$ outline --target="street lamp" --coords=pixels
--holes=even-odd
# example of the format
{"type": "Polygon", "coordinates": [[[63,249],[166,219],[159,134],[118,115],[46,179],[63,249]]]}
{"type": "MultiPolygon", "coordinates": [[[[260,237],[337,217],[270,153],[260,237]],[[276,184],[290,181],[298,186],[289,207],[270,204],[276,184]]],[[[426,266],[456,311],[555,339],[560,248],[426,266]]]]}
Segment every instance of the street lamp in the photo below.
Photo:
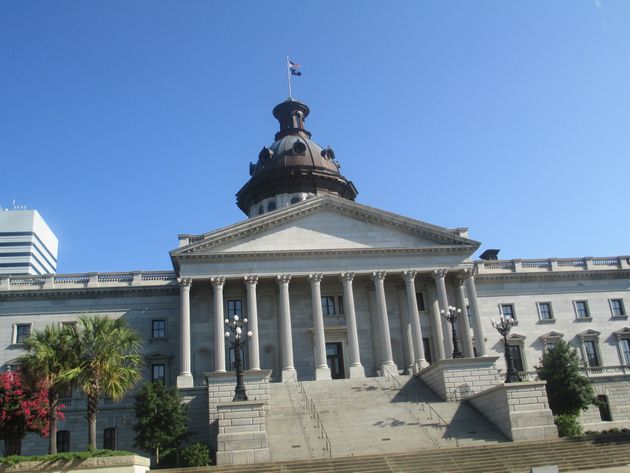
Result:
{"type": "Polygon", "coordinates": [[[501,312],[498,319],[492,320],[492,326],[497,330],[499,334],[503,336],[504,346],[504,351],[507,369],[505,382],[507,383],[523,381],[522,380],[515,367],[513,357],[507,341],[507,337],[515,322],[511,316],[503,315],[501,312]]]}
{"type": "Polygon", "coordinates": [[[459,349],[458,340],[457,338],[454,324],[458,317],[462,313],[461,309],[451,306],[449,306],[446,311],[443,308],[440,312],[443,317],[451,324],[452,334],[453,349],[452,358],[463,358],[463,355],[459,349]]]}
{"type": "Polygon", "coordinates": [[[226,329],[225,336],[227,341],[235,349],[235,360],[234,364],[236,369],[236,374],[237,382],[233,401],[247,401],[248,399],[245,387],[243,381],[243,364],[241,358],[240,348],[246,344],[254,333],[248,331],[245,338],[242,331],[247,322],[247,318],[240,319],[238,315],[234,315],[232,320],[226,318],[225,321],[226,329]]]}

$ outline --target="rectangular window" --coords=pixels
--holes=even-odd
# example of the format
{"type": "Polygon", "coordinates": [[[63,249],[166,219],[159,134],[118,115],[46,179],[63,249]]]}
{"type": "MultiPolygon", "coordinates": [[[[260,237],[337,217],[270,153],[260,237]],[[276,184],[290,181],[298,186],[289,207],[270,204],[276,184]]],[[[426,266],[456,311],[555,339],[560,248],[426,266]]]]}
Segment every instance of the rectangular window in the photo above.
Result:
{"type": "Polygon", "coordinates": [[[587,303],[586,301],[574,301],[575,309],[577,318],[589,318],[590,316],[587,303]]]}
{"type": "Polygon", "coordinates": [[[152,323],[152,337],[155,338],[164,338],[166,335],[166,321],[162,319],[158,320],[153,320],[152,323]]]}
{"type": "Polygon", "coordinates": [[[556,346],[556,342],[554,341],[546,341],[544,347],[545,351],[550,351],[554,350],[556,346]]]}
{"type": "Polygon", "coordinates": [[[613,317],[621,317],[626,315],[624,306],[623,301],[622,299],[610,299],[610,305],[613,317]]]}
{"type": "Polygon", "coordinates": [[[510,317],[516,320],[515,312],[513,304],[500,304],[500,308],[502,316],[510,317]]]}
{"type": "Polygon", "coordinates": [[[343,296],[339,295],[338,297],[337,295],[337,312],[338,314],[342,314],[346,313],[344,311],[343,296]]]}
{"type": "Polygon", "coordinates": [[[243,315],[243,307],[242,300],[228,300],[227,303],[227,318],[231,319],[234,315],[238,315],[240,317],[244,316],[243,315]]]}
{"type": "Polygon", "coordinates": [[[335,305],[334,296],[322,296],[321,298],[322,310],[323,315],[334,315],[336,314],[335,309],[335,305]]]}
{"type": "Polygon", "coordinates": [[[430,340],[429,338],[423,338],[423,344],[425,360],[429,363],[432,363],[431,349],[430,340]]]}
{"type": "Polygon", "coordinates": [[[160,382],[164,383],[165,381],[165,364],[153,364],[152,367],[152,378],[151,378],[153,382],[160,382]]]}
{"type": "Polygon", "coordinates": [[[470,306],[466,306],[466,313],[468,322],[468,326],[471,327],[473,326],[472,316],[472,312],[470,306]]]}
{"type": "Polygon", "coordinates": [[[508,349],[510,350],[514,364],[515,369],[519,372],[525,371],[523,361],[520,345],[508,345],[508,349]]]}
{"type": "Polygon", "coordinates": [[[57,449],[58,453],[66,452],[70,452],[70,431],[66,430],[57,431],[57,449]]]}
{"type": "Polygon", "coordinates": [[[109,450],[117,450],[116,445],[116,434],[117,428],[104,428],[103,443],[103,448],[109,450]]]}
{"type": "Polygon", "coordinates": [[[630,366],[630,340],[626,339],[620,339],[619,341],[620,353],[621,351],[622,364],[626,366],[630,366]]]}
{"type": "Polygon", "coordinates": [[[426,308],[423,294],[422,292],[418,292],[416,293],[417,307],[418,311],[426,311],[426,308]]]}
{"type": "Polygon", "coordinates": [[[26,339],[30,336],[31,330],[31,324],[16,324],[15,327],[14,344],[23,344],[26,339]]]}
{"type": "Polygon", "coordinates": [[[583,342],[584,344],[584,349],[587,361],[589,367],[596,367],[600,366],[600,363],[595,343],[595,341],[591,340],[587,340],[583,342]]]}
{"type": "Polygon", "coordinates": [[[541,320],[553,320],[553,316],[551,307],[551,303],[547,302],[539,302],[541,303],[537,303],[538,308],[539,318],[541,320]]]}

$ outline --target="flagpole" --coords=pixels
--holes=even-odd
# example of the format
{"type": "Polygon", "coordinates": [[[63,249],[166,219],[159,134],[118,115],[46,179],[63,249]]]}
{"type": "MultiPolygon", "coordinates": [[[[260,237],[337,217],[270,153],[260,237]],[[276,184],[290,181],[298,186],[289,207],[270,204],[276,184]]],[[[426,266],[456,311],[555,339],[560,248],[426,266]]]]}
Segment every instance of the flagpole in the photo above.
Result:
{"type": "Polygon", "coordinates": [[[288,89],[289,99],[292,99],[291,84],[291,74],[289,64],[289,56],[286,57],[287,64],[286,62],[287,67],[287,71],[288,89]]]}

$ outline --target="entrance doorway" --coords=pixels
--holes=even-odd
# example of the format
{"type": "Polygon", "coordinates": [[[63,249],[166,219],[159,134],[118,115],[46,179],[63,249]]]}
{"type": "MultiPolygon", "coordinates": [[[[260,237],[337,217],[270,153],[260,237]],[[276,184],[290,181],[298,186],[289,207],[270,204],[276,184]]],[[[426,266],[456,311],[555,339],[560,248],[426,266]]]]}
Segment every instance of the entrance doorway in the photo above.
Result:
{"type": "Polygon", "coordinates": [[[326,349],[327,363],[331,371],[331,375],[332,379],[345,379],[345,373],[343,356],[342,343],[340,342],[334,342],[332,343],[326,343],[326,349]]]}

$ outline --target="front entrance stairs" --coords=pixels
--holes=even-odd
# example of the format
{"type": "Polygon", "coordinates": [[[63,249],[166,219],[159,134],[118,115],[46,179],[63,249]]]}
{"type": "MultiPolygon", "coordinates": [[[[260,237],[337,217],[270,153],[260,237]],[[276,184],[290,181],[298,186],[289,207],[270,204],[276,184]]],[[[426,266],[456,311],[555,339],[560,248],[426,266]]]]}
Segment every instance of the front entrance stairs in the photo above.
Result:
{"type": "Polygon", "coordinates": [[[443,402],[421,381],[416,378],[407,376],[389,376],[377,378],[351,379],[294,383],[275,383],[270,385],[270,411],[266,421],[270,452],[272,461],[301,460],[411,451],[421,449],[438,449],[471,445],[506,442],[506,438],[480,414],[467,404],[458,402],[443,402]]]}

